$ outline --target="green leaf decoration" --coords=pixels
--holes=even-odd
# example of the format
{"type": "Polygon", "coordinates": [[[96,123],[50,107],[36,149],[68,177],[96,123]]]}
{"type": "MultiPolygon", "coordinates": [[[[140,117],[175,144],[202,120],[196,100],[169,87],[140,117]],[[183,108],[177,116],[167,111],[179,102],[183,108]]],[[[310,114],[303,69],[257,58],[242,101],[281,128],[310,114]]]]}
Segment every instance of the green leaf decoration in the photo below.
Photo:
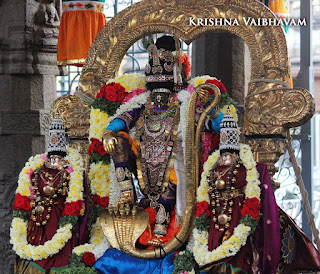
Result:
{"type": "Polygon", "coordinates": [[[28,220],[29,216],[28,211],[13,210],[13,218],[20,218],[24,220],[28,220]]]}
{"type": "Polygon", "coordinates": [[[194,227],[199,230],[202,231],[207,231],[210,227],[210,221],[207,219],[206,214],[202,214],[201,216],[195,217],[194,223],[194,227]]]}
{"type": "Polygon", "coordinates": [[[174,260],[174,265],[173,274],[179,274],[188,271],[188,272],[195,268],[196,264],[196,262],[194,258],[193,253],[188,250],[181,252],[183,254],[177,254],[174,260]]]}
{"type": "Polygon", "coordinates": [[[106,113],[110,116],[113,116],[116,112],[120,105],[120,102],[116,101],[117,102],[112,102],[103,97],[100,97],[95,99],[91,106],[96,109],[101,109],[99,110],[106,113]]]}
{"type": "Polygon", "coordinates": [[[108,154],[102,155],[98,154],[100,153],[92,152],[92,155],[89,160],[89,165],[93,163],[103,162],[103,164],[108,165],[110,164],[110,155],[108,154]]]}
{"type": "Polygon", "coordinates": [[[254,218],[249,215],[245,215],[247,216],[241,218],[240,223],[245,225],[251,227],[250,235],[251,234],[253,234],[255,230],[258,223],[254,218]]]}
{"type": "Polygon", "coordinates": [[[73,215],[66,215],[62,217],[59,222],[59,227],[61,227],[65,226],[65,225],[70,223],[74,227],[78,219],[78,217],[73,215]]]}

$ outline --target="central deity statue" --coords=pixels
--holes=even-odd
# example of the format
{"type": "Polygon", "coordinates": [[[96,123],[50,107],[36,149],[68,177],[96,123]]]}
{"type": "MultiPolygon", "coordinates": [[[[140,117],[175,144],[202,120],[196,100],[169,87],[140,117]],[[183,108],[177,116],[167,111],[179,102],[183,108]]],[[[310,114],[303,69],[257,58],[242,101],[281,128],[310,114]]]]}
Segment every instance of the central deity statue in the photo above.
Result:
{"type": "MultiPolygon", "coordinates": [[[[138,243],[148,246],[158,246],[170,240],[178,230],[178,226],[183,216],[185,205],[185,170],[183,146],[183,136],[182,132],[186,125],[181,120],[180,91],[186,89],[188,71],[182,61],[185,56],[180,49],[180,41],[170,36],[163,36],[154,44],[149,44],[148,49],[150,59],[145,68],[146,80],[146,86],[150,93],[145,104],[141,108],[137,108],[119,115],[109,124],[103,135],[103,142],[105,150],[111,155],[115,165],[117,178],[123,195],[119,203],[135,203],[139,201],[139,205],[148,211],[150,222],[150,226],[140,238],[138,243]],[[135,142],[122,132],[127,132],[135,126],[135,142]],[[132,173],[139,180],[139,188],[135,189],[132,177],[132,173]],[[134,142],[139,151],[134,154],[132,148],[134,142]]],[[[219,125],[223,115],[218,109],[207,122],[207,129],[219,132],[219,125]]],[[[208,92],[204,90],[197,93],[201,99],[198,108],[200,113],[208,102],[208,92]]]]}

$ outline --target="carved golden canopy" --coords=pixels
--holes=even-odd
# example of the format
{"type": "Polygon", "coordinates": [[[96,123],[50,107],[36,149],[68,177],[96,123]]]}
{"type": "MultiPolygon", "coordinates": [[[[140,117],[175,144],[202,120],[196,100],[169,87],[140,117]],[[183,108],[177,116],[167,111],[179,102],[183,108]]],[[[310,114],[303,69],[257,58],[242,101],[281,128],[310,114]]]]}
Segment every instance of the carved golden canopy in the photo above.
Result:
{"type": "Polygon", "coordinates": [[[252,82],[249,87],[248,96],[245,101],[245,121],[243,133],[248,136],[253,135],[280,135],[285,136],[285,127],[299,126],[312,117],[314,107],[312,97],[305,89],[288,89],[290,82],[290,69],[285,35],[281,26],[254,26],[246,25],[244,18],[275,18],[275,15],[265,6],[256,0],[184,0],[166,0],[154,1],[144,0],[127,8],[117,15],[101,30],[90,49],[80,77],[79,91],[89,96],[94,97],[101,87],[105,83],[117,73],[122,58],[133,43],[150,33],[170,33],[176,35],[188,44],[200,36],[208,32],[225,30],[240,36],[249,47],[251,58],[251,78],[252,82]],[[236,19],[240,25],[219,25],[207,26],[190,24],[190,18],[213,18],[236,19]],[[264,79],[277,81],[265,82],[264,79]]]}
{"type": "MultiPolygon", "coordinates": [[[[126,52],[136,41],[149,34],[156,33],[172,33],[189,44],[198,37],[207,33],[215,31],[228,31],[239,36],[245,41],[249,48],[251,59],[251,81],[245,101],[245,118],[243,132],[253,149],[256,160],[268,163],[271,172],[275,163],[284,150],[284,138],[288,128],[300,125],[312,117],[314,110],[314,104],[313,99],[309,92],[304,89],[291,89],[290,84],[290,69],[285,35],[281,26],[246,26],[244,18],[275,18],[274,14],[265,6],[256,0],[143,0],[122,11],[106,24],[97,36],[90,49],[81,74],[78,91],[92,98],[109,79],[114,77],[126,52]],[[237,19],[240,25],[196,25],[190,24],[190,18],[212,18],[237,19]]],[[[187,207],[185,215],[192,216],[195,190],[195,181],[191,181],[187,184],[193,186],[188,194],[194,198],[187,202],[187,207]]],[[[157,249],[151,252],[131,252],[134,256],[149,258],[161,256],[161,250],[157,249]]],[[[187,238],[190,224],[183,224],[178,235],[187,238]]],[[[178,244],[178,240],[174,239],[163,247],[172,248],[178,244]]],[[[187,164],[193,165],[192,159],[186,159],[187,164]]],[[[71,119],[77,119],[74,114],[71,119]]]]}

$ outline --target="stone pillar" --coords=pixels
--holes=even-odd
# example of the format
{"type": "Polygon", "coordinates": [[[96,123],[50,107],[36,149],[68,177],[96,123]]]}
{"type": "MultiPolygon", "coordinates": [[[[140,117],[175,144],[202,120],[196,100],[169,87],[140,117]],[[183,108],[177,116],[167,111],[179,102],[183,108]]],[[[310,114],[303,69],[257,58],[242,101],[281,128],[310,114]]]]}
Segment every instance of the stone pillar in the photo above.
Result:
{"type": "Polygon", "coordinates": [[[192,77],[206,74],[215,77],[223,82],[230,96],[240,104],[237,105],[239,112],[239,126],[243,126],[244,103],[244,99],[248,90],[248,84],[250,80],[251,68],[250,52],[244,41],[239,37],[227,32],[215,32],[200,37],[192,43],[192,77]]]}
{"type": "Polygon", "coordinates": [[[0,107],[0,216],[1,220],[0,229],[0,273],[12,273],[13,260],[15,256],[9,243],[9,230],[11,222],[12,208],[18,174],[30,156],[45,152],[46,148],[45,142],[48,126],[50,121],[49,116],[50,107],[56,96],[56,77],[59,73],[59,69],[56,64],[56,50],[61,11],[60,0],[0,0],[0,107]]]}

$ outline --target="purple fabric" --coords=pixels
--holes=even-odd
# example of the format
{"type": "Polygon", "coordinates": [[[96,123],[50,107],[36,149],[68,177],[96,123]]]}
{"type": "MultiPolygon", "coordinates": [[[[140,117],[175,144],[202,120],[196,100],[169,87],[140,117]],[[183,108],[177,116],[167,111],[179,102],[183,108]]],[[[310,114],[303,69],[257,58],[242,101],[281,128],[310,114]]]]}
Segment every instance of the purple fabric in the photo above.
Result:
{"type": "Polygon", "coordinates": [[[80,218],[79,235],[79,245],[87,243],[89,239],[88,221],[89,215],[89,206],[90,208],[89,199],[89,192],[86,176],[84,176],[84,183],[83,181],[84,187],[83,195],[86,211],[85,209],[85,214],[80,218]]]}
{"type": "Polygon", "coordinates": [[[279,263],[280,257],[280,227],[279,216],[277,207],[274,195],[273,189],[266,164],[262,163],[257,163],[257,170],[260,174],[261,188],[261,212],[263,215],[255,232],[254,237],[254,242],[259,254],[260,260],[260,264],[262,267],[262,273],[275,273],[279,263]]]}
{"type": "MultiPolygon", "coordinates": [[[[137,108],[127,112],[132,118],[132,120],[129,126],[129,128],[127,128],[127,127],[126,125],[126,130],[124,131],[128,132],[135,124],[140,117],[141,111],[142,109],[141,108],[137,109],[137,108]]],[[[117,119],[122,119],[120,118],[119,118],[117,119]]]]}
{"type": "MultiPolygon", "coordinates": [[[[266,164],[261,163],[257,163],[257,169],[261,183],[260,187],[261,189],[261,210],[262,216],[253,235],[250,236],[245,246],[241,248],[235,256],[225,258],[212,264],[201,267],[204,269],[212,267],[208,273],[218,273],[215,265],[222,263],[226,263],[232,265],[232,267],[238,268],[247,273],[256,273],[258,270],[261,273],[275,273],[280,259],[280,225],[278,211],[274,196],[273,190],[266,164]]],[[[241,217],[241,210],[243,202],[243,197],[236,197],[233,204],[238,205],[240,202],[240,207],[233,206],[232,219],[228,230],[232,235],[234,227],[238,225],[241,217]]],[[[208,244],[209,250],[212,250],[221,244],[224,234],[216,230],[211,223],[209,234],[208,244]]],[[[240,168],[236,176],[237,180],[235,184],[235,188],[242,188],[246,183],[245,179],[246,175],[245,168],[240,168]]]]}

